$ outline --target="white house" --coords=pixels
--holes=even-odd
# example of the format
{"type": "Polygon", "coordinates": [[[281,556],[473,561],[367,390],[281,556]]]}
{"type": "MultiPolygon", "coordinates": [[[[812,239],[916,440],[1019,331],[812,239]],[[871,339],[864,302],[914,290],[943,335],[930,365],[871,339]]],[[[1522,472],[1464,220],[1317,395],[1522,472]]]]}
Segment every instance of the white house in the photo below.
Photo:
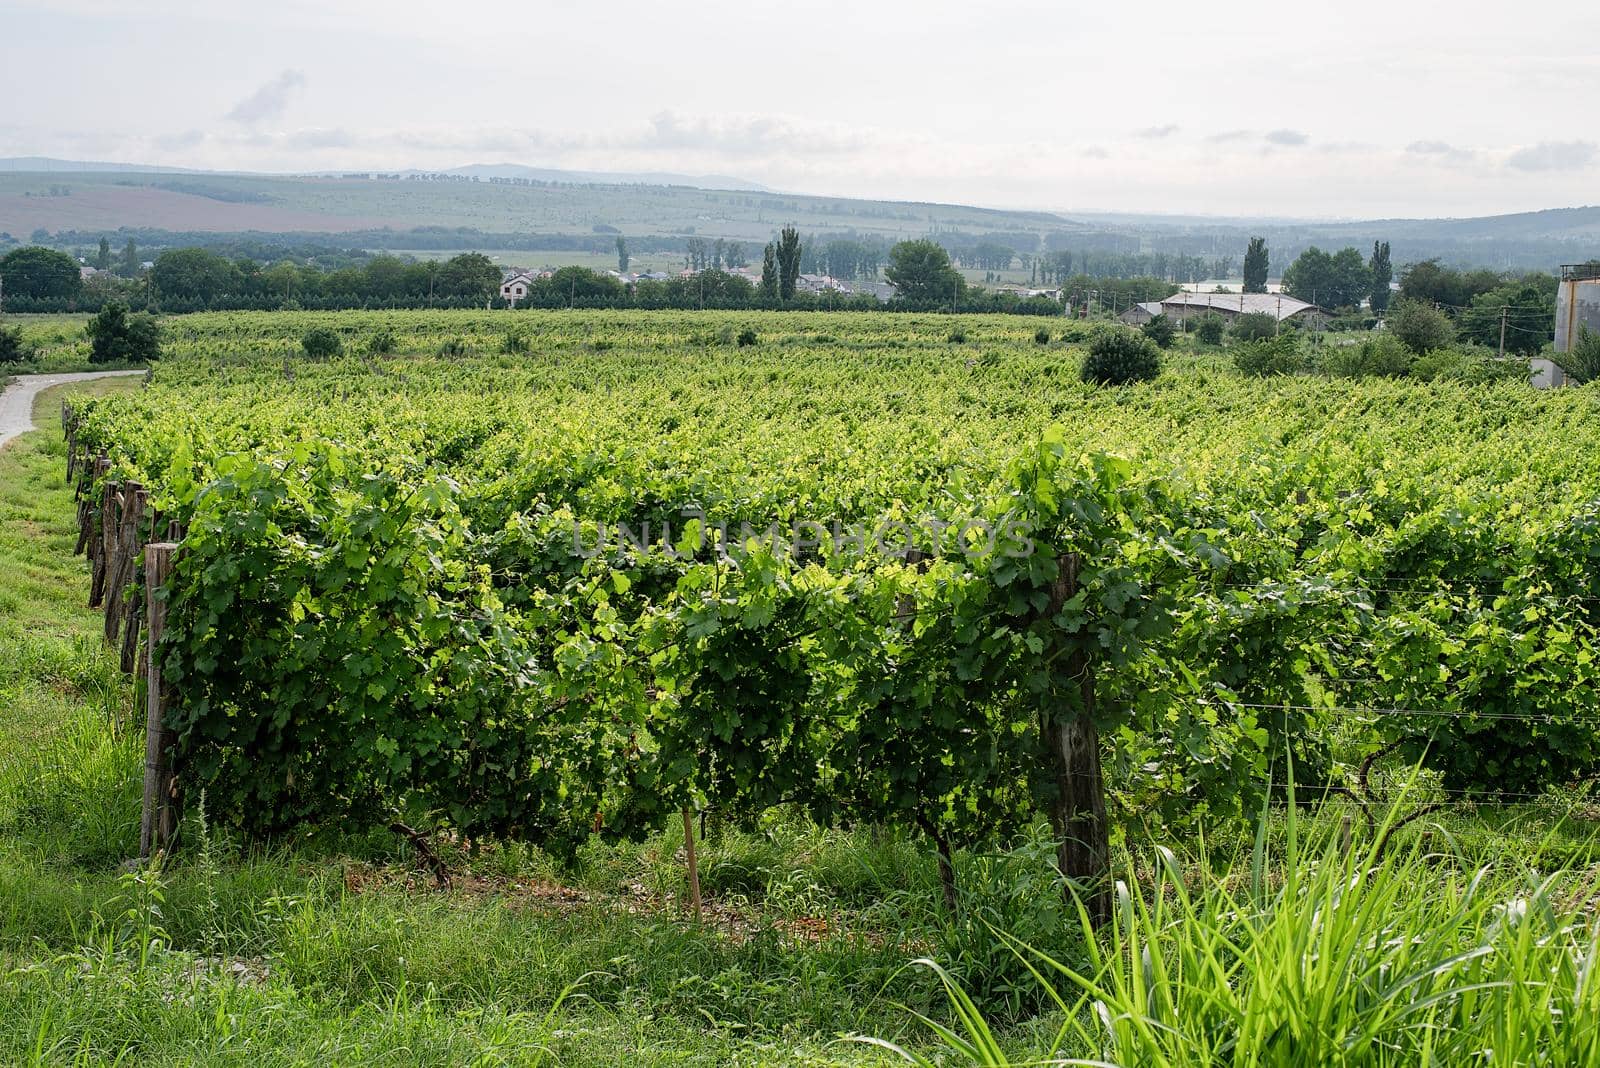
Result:
{"type": "Polygon", "coordinates": [[[513,305],[525,298],[531,290],[534,280],[532,276],[526,273],[516,273],[504,280],[500,288],[501,297],[509,305],[513,305]]]}

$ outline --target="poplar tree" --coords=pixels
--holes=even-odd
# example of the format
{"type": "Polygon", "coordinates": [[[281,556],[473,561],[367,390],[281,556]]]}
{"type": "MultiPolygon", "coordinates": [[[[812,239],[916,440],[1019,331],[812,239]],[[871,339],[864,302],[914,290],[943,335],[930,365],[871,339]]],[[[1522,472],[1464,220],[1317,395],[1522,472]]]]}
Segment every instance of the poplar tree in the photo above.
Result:
{"type": "Polygon", "coordinates": [[[770,241],[764,248],[760,288],[763,297],[772,300],[776,300],[779,294],[779,275],[775,247],[770,241]]]}
{"type": "Polygon", "coordinates": [[[781,300],[786,301],[792,299],[795,293],[799,275],[802,250],[798,231],[792,226],[787,226],[782,231],[775,251],[778,265],[778,294],[781,300]]]}
{"type": "Polygon", "coordinates": [[[1385,241],[1375,241],[1369,265],[1372,277],[1369,298],[1370,309],[1375,316],[1383,316],[1389,306],[1391,294],[1390,285],[1393,276],[1389,243],[1385,241]]]}
{"type": "Polygon", "coordinates": [[[1266,241],[1261,237],[1252,237],[1249,242],[1244,260],[1243,271],[1243,292],[1248,293],[1265,293],[1269,267],[1269,256],[1266,241]]]}

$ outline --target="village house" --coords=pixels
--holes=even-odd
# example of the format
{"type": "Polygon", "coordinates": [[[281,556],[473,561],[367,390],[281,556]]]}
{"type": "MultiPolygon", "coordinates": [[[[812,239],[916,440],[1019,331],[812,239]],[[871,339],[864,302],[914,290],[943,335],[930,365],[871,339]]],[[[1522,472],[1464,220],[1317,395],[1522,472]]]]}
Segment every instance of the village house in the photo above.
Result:
{"type": "Polygon", "coordinates": [[[1119,316],[1122,322],[1135,326],[1141,326],[1148,322],[1155,317],[1164,313],[1163,305],[1159,302],[1141,302],[1135,304],[1119,316]]]}
{"type": "Polygon", "coordinates": [[[531,290],[534,280],[533,276],[524,272],[518,272],[505,279],[500,288],[500,294],[503,300],[509,305],[513,305],[524,299],[531,290]]]}

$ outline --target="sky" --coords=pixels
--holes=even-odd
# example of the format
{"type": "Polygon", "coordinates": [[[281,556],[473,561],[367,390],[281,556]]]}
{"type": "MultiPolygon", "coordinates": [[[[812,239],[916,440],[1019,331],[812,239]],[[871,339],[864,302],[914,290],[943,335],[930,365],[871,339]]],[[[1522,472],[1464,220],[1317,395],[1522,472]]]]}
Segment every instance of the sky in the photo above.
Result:
{"type": "Polygon", "coordinates": [[[1476,0],[1351,0],[1335,4],[1035,2],[692,0],[570,2],[223,0],[0,0],[0,157],[29,155],[236,170],[389,170],[500,162],[573,169],[732,175],[785,191],[1052,210],[1320,218],[1469,216],[1600,203],[1600,3],[1522,7],[1476,0]]]}

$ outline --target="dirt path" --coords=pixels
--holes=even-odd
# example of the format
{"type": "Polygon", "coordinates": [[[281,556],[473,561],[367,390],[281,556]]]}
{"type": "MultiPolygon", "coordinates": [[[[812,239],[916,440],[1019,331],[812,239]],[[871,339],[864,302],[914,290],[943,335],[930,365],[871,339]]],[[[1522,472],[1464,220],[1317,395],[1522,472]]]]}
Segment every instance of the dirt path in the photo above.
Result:
{"type": "Polygon", "coordinates": [[[7,387],[0,396],[0,447],[15,437],[34,429],[32,410],[36,395],[43,390],[62,384],[118,376],[143,375],[143,370],[30,375],[16,375],[15,383],[7,387]]]}

